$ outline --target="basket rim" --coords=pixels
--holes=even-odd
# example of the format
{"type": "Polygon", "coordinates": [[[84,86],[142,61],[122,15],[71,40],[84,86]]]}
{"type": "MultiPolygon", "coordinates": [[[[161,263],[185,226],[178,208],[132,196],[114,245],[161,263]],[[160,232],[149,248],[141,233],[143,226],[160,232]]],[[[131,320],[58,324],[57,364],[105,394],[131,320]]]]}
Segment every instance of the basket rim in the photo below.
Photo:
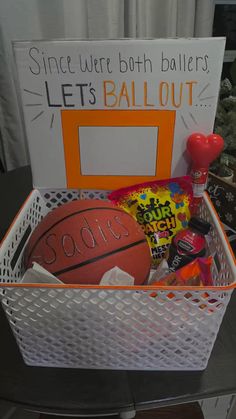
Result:
{"type": "Polygon", "coordinates": [[[182,292],[191,291],[196,291],[200,292],[209,291],[227,291],[232,290],[236,288],[236,280],[230,284],[222,286],[171,286],[149,285],[129,286],[99,285],[75,284],[58,284],[36,283],[9,283],[11,282],[0,283],[0,288],[22,288],[57,289],[76,289],[87,290],[85,289],[94,290],[112,290],[135,291],[184,291],[182,292]]]}

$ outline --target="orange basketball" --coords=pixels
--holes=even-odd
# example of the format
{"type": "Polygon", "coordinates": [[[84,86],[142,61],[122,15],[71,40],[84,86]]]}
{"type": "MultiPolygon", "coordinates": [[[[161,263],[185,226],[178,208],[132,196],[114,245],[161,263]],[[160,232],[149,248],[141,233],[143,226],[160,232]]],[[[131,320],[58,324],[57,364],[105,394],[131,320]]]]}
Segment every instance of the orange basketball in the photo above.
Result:
{"type": "Polygon", "coordinates": [[[25,250],[25,268],[32,267],[32,262],[38,263],[65,283],[76,284],[99,284],[104,273],[116,266],[134,277],[136,286],[142,284],[147,280],[150,270],[151,259],[150,252],[145,236],[137,222],[127,213],[108,202],[96,200],[79,200],[65,204],[49,213],[36,228],[30,238],[25,250]]]}

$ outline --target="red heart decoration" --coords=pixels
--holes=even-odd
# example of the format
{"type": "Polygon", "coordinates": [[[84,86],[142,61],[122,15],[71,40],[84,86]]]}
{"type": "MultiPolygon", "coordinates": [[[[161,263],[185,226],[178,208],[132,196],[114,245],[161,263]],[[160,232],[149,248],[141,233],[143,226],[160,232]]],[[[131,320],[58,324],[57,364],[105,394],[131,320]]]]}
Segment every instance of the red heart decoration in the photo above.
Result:
{"type": "Polygon", "coordinates": [[[211,162],[217,158],[223,149],[224,145],[224,139],[219,135],[215,134],[211,134],[207,136],[201,133],[194,133],[187,139],[187,149],[193,161],[195,166],[207,168],[211,162]]]}

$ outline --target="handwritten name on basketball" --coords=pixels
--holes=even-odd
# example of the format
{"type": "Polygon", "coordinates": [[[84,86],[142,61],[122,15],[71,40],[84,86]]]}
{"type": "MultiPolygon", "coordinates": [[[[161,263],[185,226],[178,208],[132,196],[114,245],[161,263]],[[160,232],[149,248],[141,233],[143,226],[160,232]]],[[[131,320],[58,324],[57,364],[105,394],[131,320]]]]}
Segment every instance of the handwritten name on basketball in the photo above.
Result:
{"type": "Polygon", "coordinates": [[[74,256],[82,255],[90,249],[94,249],[99,247],[102,245],[107,244],[112,240],[118,241],[125,237],[129,237],[130,233],[128,228],[122,222],[119,216],[115,216],[111,219],[108,219],[105,225],[102,226],[97,219],[94,220],[96,224],[92,229],[86,217],[83,217],[83,224],[78,228],[74,229],[73,233],[65,233],[59,236],[57,233],[51,233],[46,236],[44,241],[45,249],[47,255],[41,253],[40,255],[35,254],[32,260],[50,265],[56,262],[60,256],[61,251],[65,257],[71,258],[74,256]]]}

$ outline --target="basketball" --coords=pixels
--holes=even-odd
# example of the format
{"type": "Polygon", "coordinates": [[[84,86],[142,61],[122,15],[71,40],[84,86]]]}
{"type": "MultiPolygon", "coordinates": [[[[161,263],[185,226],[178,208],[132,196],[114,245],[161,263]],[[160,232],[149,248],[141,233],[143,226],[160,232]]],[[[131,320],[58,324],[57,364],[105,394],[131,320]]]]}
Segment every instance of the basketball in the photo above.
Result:
{"type": "Polygon", "coordinates": [[[149,247],[144,234],[139,225],[129,214],[105,201],[95,200],[80,200],[67,203],[51,211],[40,223],[33,232],[26,246],[24,257],[26,269],[31,267],[35,261],[66,284],[99,284],[104,273],[116,266],[134,277],[136,285],[141,285],[147,281],[150,270],[151,259],[149,247]]]}

